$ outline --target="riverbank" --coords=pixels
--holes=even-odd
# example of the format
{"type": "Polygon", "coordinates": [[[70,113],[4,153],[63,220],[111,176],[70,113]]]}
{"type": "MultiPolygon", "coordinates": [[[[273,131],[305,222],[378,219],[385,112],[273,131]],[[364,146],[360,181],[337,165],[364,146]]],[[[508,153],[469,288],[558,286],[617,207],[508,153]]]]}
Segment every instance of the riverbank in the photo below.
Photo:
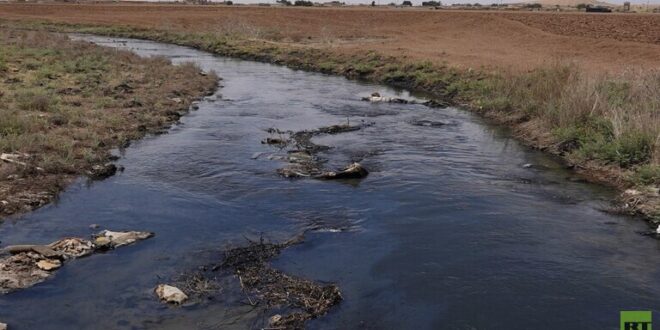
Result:
{"type": "MultiPolygon", "coordinates": [[[[658,220],[660,205],[657,187],[660,182],[660,73],[651,61],[651,70],[642,71],[643,67],[606,74],[583,69],[582,64],[556,62],[523,72],[505,69],[476,70],[432,61],[421,61],[418,56],[391,56],[382,51],[371,50],[369,42],[361,47],[347,49],[331,45],[318,46],[318,42],[280,40],[268,33],[259,25],[246,22],[232,26],[216,27],[218,31],[204,32],[200,28],[178,24],[147,28],[90,23],[74,24],[21,21],[20,26],[35,29],[49,29],[67,32],[84,32],[115,36],[140,38],[189,46],[221,55],[284,65],[294,68],[344,76],[353,79],[367,80],[420,92],[469,108],[501,124],[514,129],[514,134],[527,144],[561,156],[590,180],[618,187],[622,191],[634,188],[634,197],[622,195],[622,210],[658,220]]],[[[646,52],[654,53],[655,45],[648,44],[646,52]]],[[[79,7],[62,7],[69,11],[79,7]]],[[[96,7],[83,7],[87,12],[96,7]]],[[[80,17],[78,21],[89,21],[80,17]]]]}
{"type": "Polygon", "coordinates": [[[63,36],[40,31],[21,31],[0,27],[0,100],[2,104],[0,120],[0,217],[32,210],[53,201],[70,182],[80,175],[96,179],[111,175],[118,169],[110,163],[115,157],[111,150],[125,147],[132,141],[149,134],[160,133],[187,111],[194,100],[212,91],[217,85],[217,77],[213,74],[201,74],[200,69],[193,65],[174,66],[164,58],[142,58],[129,52],[120,52],[82,42],[74,42],[63,36]]]}
{"type": "Polygon", "coordinates": [[[623,192],[618,210],[629,214],[639,214],[656,224],[660,219],[660,198],[657,193],[660,179],[660,71],[634,71],[613,75],[599,75],[589,74],[570,64],[554,64],[523,73],[501,71],[488,73],[425,62],[415,62],[400,58],[384,56],[372,51],[363,51],[350,54],[300,45],[282,44],[238,34],[196,33],[169,30],[145,29],[128,27],[24,22],[19,24],[26,28],[88,33],[146,39],[193,47],[220,55],[285,65],[293,68],[344,76],[348,78],[372,81],[424,93],[478,112],[500,124],[511,127],[518,138],[529,145],[563,157],[574,168],[589,180],[617,187],[623,192]]]}
{"type": "Polygon", "coordinates": [[[618,310],[633,305],[657,311],[659,288],[648,265],[660,263],[657,241],[638,236],[647,228],[644,222],[599,211],[613,195],[613,189],[586,183],[551,156],[520,145],[506,133],[469,112],[452,107],[437,110],[417,104],[374,104],[360,100],[376,90],[382,95],[413,99],[409,94],[384,86],[257,62],[232,59],[189,48],[148,41],[88,35],[77,38],[143,55],[161,55],[179,61],[193,61],[206,70],[222,73],[222,97],[205,98],[197,104],[200,108],[167,134],[135,143],[121,156],[126,172],[87,189],[83,184],[72,184],[56,207],[48,207],[0,226],[3,246],[30,243],[45,244],[66,236],[87,237],[101,229],[138,229],[156,234],[143,244],[68,264],[49,282],[12,295],[0,296],[1,320],[16,329],[37,329],[47,323],[50,329],[89,328],[184,328],[190,325],[220,328],[264,328],[277,313],[283,317],[289,312],[270,308],[254,298],[267,292],[236,277],[236,269],[214,270],[227,250],[253,242],[284,242],[305,230],[306,243],[289,247],[265,265],[284,274],[338,286],[344,299],[325,316],[309,321],[308,328],[352,328],[367,324],[377,328],[435,329],[444,324],[456,328],[485,328],[516,323],[525,328],[542,328],[551,319],[553,328],[569,327],[584,321],[584,315],[599,315],[587,322],[603,329],[619,322],[618,310]],[[331,148],[320,153],[329,168],[335,168],[357,160],[371,173],[364,179],[333,182],[279,177],[277,169],[290,163],[288,150],[260,142],[285,130],[311,130],[348,122],[363,123],[371,125],[353,132],[315,137],[313,143],[331,148]],[[151,289],[165,282],[185,290],[178,282],[182,272],[204,272],[216,278],[221,291],[198,303],[177,308],[164,307],[151,289]],[[416,125],[420,121],[446,125],[416,125]]]}

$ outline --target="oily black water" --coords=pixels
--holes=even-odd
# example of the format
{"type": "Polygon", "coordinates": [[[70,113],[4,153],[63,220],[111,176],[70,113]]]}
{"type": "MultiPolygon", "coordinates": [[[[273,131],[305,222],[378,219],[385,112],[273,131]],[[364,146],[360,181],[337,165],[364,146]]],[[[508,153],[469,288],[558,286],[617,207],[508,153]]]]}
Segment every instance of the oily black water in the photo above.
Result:
{"type": "Polygon", "coordinates": [[[224,77],[218,94],[203,101],[166,134],[133,143],[118,162],[127,170],[102,182],[75,184],[63,194],[58,202],[0,226],[1,244],[47,243],[66,236],[91,235],[90,224],[116,230],[145,230],[157,233],[154,238],[123,249],[69,262],[50,280],[26,290],[0,296],[0,319],[14,329],[241,329],[254,327],[255,321],[273,314],[242,303],[239,296],[174,309],[159,302],[152,291],[156,285],[209,262],[219,262],[224,246],[245,244],[244,236],[283,240],[312,225],[318,230],[307,233],[305,243],[288,248],[273,263],[274,267],[292,275],[338,284],[345,299],[326,316],[308,323],[311,329],[618,329],[620,310],[660,310],[659,242],[636,234],[647,227],[640,221],[601,213],[614,192],[598,186],[580,183],[554,159],[526,148],[469,113],[455,109],[432,109],[420,105],[372,104],[359,100],[373,91],[412,99],[407,93],[325,75],[295,71],[273,65],[222,58],[188,48],[143,41],[85,36],[78,38],[148,56],[167,56],[175,62],[193,62],[224,77]],[[333,147],[322,153],[327,168],[337,168],[357,160],[371,172],[361,181],[290,180],[279,177],[275,170],[284,166],[279,149],[259,143],[270,135],[266,129],[301,130],[349,122],[374,124],[359,131],[315,138],[315,143],[333,147]],[[433,127],[412,125],[415,120],[443,121],[448,125],[433,127]]]}

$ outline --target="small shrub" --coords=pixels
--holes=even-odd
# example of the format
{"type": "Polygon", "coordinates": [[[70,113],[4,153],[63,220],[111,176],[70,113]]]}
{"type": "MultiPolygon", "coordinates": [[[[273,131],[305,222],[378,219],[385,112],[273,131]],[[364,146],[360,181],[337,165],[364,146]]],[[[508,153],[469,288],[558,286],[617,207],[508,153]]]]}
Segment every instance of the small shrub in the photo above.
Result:
{"type": "Polygon", "coordinates": [[[29,59],[24,60],[22,64],[23,67],[28,70],[36,70],[41,67],[41,63],[39,60],[31,58],[27,58],[29,59]]]}
{"type": "Polygon", "coordinates": [[[51,94],[43,90],[35,89],[29,89],[17,93],[16,97],[16,101],[20,110],[47,112],[54,110],[56,107],[57,101],[55,97],[51,94]]]}
{"type": "Polygon", "coordinates": [[[0,53],[0,73],[6,72],[8,68],[4,54],[0,53]]]}
{"type": "Polygon", "coordinates": [[[602,136],[595,140],[584,144],[580,151],[582,155],[589,159],[599,159],[613,163],[624,168],[627,168],[635,165],[647,163],[651,159],[654,140],[649,136],[640,132],[628,132],[613,140],[607,139],[602,136]]]}
{"type": "Polygon", "coordinates": [[[639,167],[636,171],[632,178],[632,181],[639,185],[660,185],[660,165],[652,165],[644,165],[639,167]]]}
{"type": "Polygon", "coordinates": [[[301,0],[297,0],[294,2],[294,6],[304,6],[309,7],[313,6],[313,3],[310,1],[301,0]]]}

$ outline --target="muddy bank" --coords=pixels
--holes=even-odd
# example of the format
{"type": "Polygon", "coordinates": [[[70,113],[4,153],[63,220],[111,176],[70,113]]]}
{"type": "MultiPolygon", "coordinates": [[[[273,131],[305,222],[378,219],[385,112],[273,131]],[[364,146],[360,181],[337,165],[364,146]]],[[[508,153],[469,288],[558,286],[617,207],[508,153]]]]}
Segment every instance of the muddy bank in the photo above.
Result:
{"type": "Polygon", "coordinates": [[[194,100],[215,91],[218,79],[213,73],[205,73],[193,65],[175,66],[163,58],[143,58],[128,52],[119,52],[87,43],[71,41],[64,36],[44,32],[24,31],[3,27],[0,31],[0,41],[3,45],[3,53],[0,59],[0,100],[3,104],[0,122],[0,217],[28,212],[51,202],[77,177],[84,176],[92,180],[102,180],[122,169],[111,163],[119,158],[111,151],[127,147],[133,141],[148,135],[165,133],[170,126],[189,110],[194,100]]]}

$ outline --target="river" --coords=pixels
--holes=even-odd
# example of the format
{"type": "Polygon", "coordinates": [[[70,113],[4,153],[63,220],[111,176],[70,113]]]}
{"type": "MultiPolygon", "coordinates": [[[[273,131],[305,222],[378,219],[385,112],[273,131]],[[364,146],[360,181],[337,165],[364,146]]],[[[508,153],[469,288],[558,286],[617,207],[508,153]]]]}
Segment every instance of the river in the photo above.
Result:
{"type": "MultiPolygon", "coordinates": [[[[90,236],[92,223],[112,230],[144,230],[156,232],[155,238],[122,249],[69,262],[53,278],[34,287],[0,297],[0,319],[13,329],[176,329],[249,328],[271,315],[242,304],[241,297],[220,294],[214,301],[174,309],[157,301],[152,288],[181,273],[219,259],[224,246],[245,244],[245,236],[281,241],[313,223],[319,229],[307,233],[305,243],[285,249],[272,265],[288,274],[338,284],[345,299],[328,314],[307,324],[310,329],[619,329],[619,310],[660,310],[659,242],[637,234],[647,228],[642,221],[600,212],[614,195],[614,190],[582,182],[556,159],[518,144],[506,130],[493,126],[469,112],[453,108],[435,109],[413,104],[370,104],[359,99],[373,92],[412,99],[413,95],[392,88],[267,64],[220,57],[183,47],[129,39],[77,36],[102,45],[131,50],[143,56],[163,55],[177,62],[193,62],[222,76],[222,88],[163,135],[144,138],[123,151],[119,162],[126,171],[103,181],[89,183],[81,180],[62,193],[58,202],[16,219],[10,219],[0,226],[1,245],[51,242],[65,236],[90,236]],[[301,130],[349,122],[374,124],[358,131],[314,138],[316,143],[333,147],[320,155],[327,159],[326,167],[337,168],[357,160],[371,172],[365,179],[344,181],[292,180],[279,177],[275,171],[286,164],[276,157],[281,151],[259,142],[270,136],[266,129],[301,130]],[[416,120],[442,121],[448,125],[434,127],[411,125],[416,120]]],[[[220,281],[226,286],[236,281],[230,278],[220,281]]]]}

